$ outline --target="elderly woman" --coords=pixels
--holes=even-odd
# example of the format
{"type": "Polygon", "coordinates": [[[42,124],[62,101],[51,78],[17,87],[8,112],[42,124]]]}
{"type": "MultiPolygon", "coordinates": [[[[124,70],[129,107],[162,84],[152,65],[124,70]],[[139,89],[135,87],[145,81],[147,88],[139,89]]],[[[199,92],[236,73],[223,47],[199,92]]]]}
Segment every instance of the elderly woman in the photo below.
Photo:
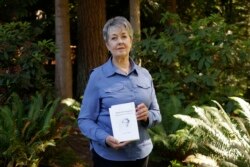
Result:
{"type": "Polygon", "coordinates": [[[126,18],[118,16],[107,21],[103,29],[103,35],[106,45],[112,56],[109,59],[106,63],[92,70],[88,83],[85,90],[80,112],[78,118],[78,124],[81,131],[86,137],[90,139],[90,148],[93,154],[93,161],[94,167],[146,167],[148,162],[148,157],[152,150],[153,145],[149,135],[147,129],[161,122],[161,116],[151,75],[146,69],[139,66],[130,58],[130,53],[133,40],[133,31],[131,25],[126,18]],[[113,135],[109,111],[109,108],[113,105],[126,103],[134,101],[135,105],[137,123],[139,131],[139,140],[131,141],[119,142],[113,135]]]}

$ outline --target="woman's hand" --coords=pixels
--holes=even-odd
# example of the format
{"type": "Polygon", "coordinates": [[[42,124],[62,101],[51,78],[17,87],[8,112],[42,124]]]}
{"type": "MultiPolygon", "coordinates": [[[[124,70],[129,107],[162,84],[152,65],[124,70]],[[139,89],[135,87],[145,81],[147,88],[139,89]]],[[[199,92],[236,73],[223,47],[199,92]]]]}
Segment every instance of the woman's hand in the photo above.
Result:
{"type": "Polygon", "coordinates": [[[120,142],[112,136],[108,136],[106,139],[106,144],[113,148],[117,150],[123,147],[129,143],[131,142],[128,141],[124,142],[120,142]]]}
{"type": "Polygon", "coordinates": [[[139,104],[136,108],[136,112],[137,120],[141,121],[139,120],[141,120],[146,122],[148,119],[148,110],[147,106],[143,103],[139,104]]]}

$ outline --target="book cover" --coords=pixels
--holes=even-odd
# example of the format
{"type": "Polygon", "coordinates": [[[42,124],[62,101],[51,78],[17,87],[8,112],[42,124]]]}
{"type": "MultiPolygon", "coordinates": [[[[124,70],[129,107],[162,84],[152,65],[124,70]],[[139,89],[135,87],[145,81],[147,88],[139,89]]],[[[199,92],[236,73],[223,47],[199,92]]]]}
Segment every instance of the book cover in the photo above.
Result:
{"type": "Polygon", "coordinates": [[[125,103],[111,106],[110,110],[109,108],[111,122],[113,133],[114,138],[115,138],[120,141],[118,142],[128,141],[139,140],[139,134],[138,125],[136,117],[136,111],[134,102],[129,102],[131,103],[125,103]]]}

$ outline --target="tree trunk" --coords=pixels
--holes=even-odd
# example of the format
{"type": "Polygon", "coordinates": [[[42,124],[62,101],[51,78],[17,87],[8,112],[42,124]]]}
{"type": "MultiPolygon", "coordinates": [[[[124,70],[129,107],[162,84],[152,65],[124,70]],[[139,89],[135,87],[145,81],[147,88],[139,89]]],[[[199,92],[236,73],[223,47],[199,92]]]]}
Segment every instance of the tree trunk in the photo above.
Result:
{"type": "Polygon", "coordinates": [[[70,34],[69,13],[69,7],[68,0],[55,0],[55,20],[56,48],[57,46],[56,55],[56,59],[55,78],[55,82],[57,93],[59,97],[64,98],[72,97],[72,66],[71,59],[70,38],[70,34]]]}
{"type": "Polygon", "coordinates": [[[167,0],[167,10],[171,13],[176,13],[176,0],[167,0]]]}
{"type": "Polygon", "coordinates": [[[77,78],[76,82],[77,87],[75,91],[76,97],[77,99],[81,96],[86,85],[89,74],[92,69],[104,63],[107,59],[107,50],[103,38],[102,33],[102,29],[105,23],[106,19],[106,0],[79,0],[78,13],[78,40],[79,42],[77,48],[78,48],[77,53],[77,78]]]}
{"type": "Polygon", "coordinates": [[[134,30],[135,37],[135,41],[140,41],[141,37],[141,31],[140,14],[140,0],[131,0],[129,1],[130,11],[130,21],[132,26],[134,30]]]}

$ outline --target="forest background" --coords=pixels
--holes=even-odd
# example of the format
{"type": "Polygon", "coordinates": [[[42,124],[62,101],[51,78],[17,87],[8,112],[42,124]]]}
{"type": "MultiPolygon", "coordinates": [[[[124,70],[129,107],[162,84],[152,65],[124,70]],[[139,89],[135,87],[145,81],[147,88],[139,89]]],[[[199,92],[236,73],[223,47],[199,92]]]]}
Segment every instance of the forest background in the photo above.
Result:
{"type": "Polygon", "coordinates": [[[107,19],[119,15],[124,16],[130,20],[136,32],[135,46],[131,55],[138,62],[149,70],[153,77],[163,118],[162,124],[149,131],[151,135],[155,146],[150,161],[150,166],[186,166],[199,165],[222,166],[229,165],[244,166],[249,163],[250,147],[249,136],[250,119],[242,118],[238,106],[229,97],[239,97],[247,101],[250,99],[249,74],[250,48],[250,2],[246,0],[139,0],[69,0],[57,0],[53,1],[45,0],[0,0],[0,85],[0,166],[90,166],[90,156],[86,139],[79,132],[76,123],[80,103],[90,70],[106,61],[109,56],[102,38],[102,28],[107,19]],[[189,126],[194,118],[196,122],[202,123],[196,130],[195,125],[189,126]],[[205,113],[201,114],[199,106],[205,106],[205,113]],[[238,150],[230,150],[237,145],[238,150]],[[217,113],[216,117],[208,114],[217,113]],[[236,145],[235,138],[240,139],[236,145]],[[216,106],[212,100],[216,101],[216,106]]]}

